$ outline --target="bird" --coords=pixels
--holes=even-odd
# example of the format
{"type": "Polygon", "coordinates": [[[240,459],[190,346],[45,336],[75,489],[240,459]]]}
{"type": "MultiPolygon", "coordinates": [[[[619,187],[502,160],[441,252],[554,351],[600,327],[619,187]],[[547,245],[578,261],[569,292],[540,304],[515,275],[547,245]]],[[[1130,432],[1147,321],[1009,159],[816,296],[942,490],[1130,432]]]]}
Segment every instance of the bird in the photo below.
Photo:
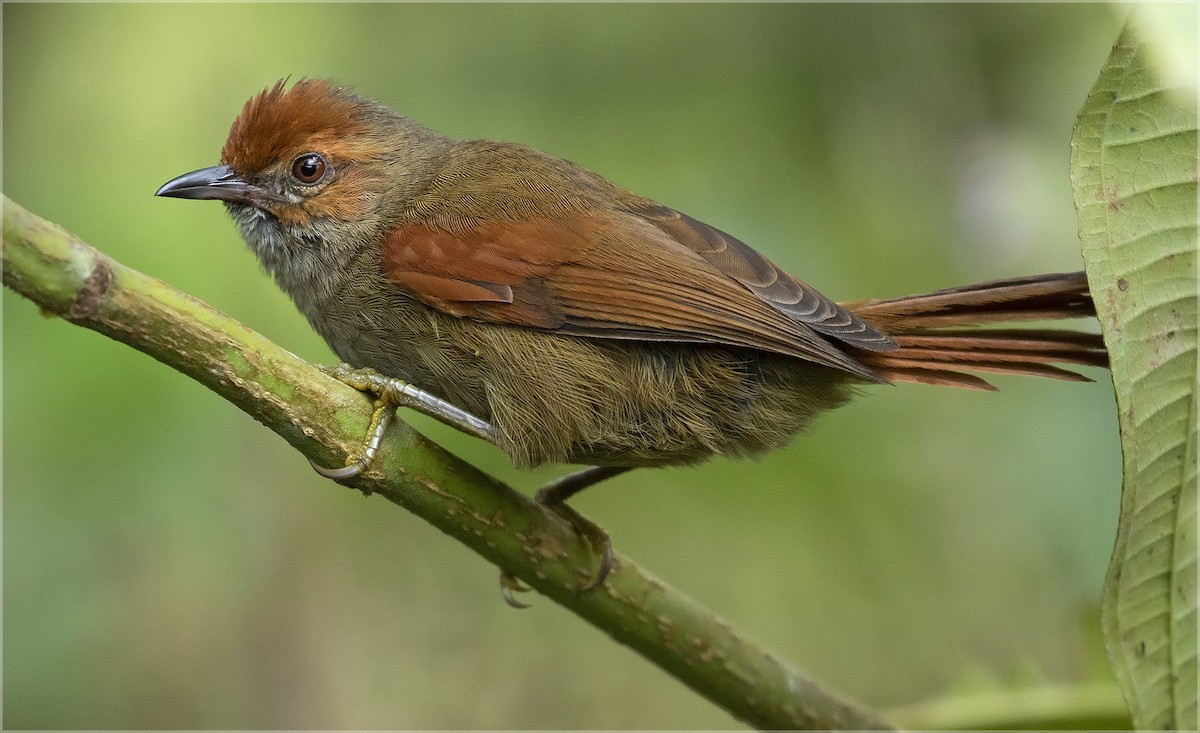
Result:
{"type": "Polygon", "coordinates": [[[567,518],[602,553],[601,568],[583,590],[601,585],[613,562],[608,534],[565,504],[579,490],[631,468],[696,464],[714,456],[753,457],[783,446],[821,413],[843,405],[869,385],[902,382],[992,390],[978,372],[1090,381],[1059,364],[1106,366],[1107,358],[1100,335],[1076,330],[994,325],[1095,316],[1086,278],[1082,271],[1009,278],[911,296],[836,302],[785,271],[735,236],[631,191],[565,159],[516,143],[447,137],[330,79],[302,78],[289,86],[284,79],[246,100],[221,150],[219,164],[172,178],[155,195],[222,201],[250,250],[341,361],[333,375],[380,398],[362,458],[322,473],[341,480],[367,469],[394,405],[413,407],[494,444],[519,467],[578,463],[590,467],[545,486],[534,498],[567,518]]]}

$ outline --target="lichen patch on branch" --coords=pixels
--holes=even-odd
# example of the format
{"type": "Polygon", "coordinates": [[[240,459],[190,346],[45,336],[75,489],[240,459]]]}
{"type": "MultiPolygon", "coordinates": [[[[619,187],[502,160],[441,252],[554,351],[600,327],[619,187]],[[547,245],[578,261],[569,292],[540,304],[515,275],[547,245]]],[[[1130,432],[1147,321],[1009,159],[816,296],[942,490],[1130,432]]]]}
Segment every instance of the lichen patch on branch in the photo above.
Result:
{"type": "Polygon", "coordinates": [[[112,280],[112,273],[105,258],[98,256],[95,260],[95,266],[85,280],[72,301],[68,309],[69,318],[76,319],[86,318],[95,314],[99,308],[112,280]]]}

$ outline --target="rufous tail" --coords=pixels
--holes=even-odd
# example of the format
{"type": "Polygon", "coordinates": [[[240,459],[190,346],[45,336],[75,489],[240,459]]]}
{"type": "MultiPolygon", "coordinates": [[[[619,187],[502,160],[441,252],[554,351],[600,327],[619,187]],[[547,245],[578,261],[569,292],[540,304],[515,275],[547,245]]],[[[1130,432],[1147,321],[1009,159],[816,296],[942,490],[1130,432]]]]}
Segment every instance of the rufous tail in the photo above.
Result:
{"type": "Polygon", "coordinates": [[[874,299],[840,304],[892,337],[898,348],[886,351],[854,350],[854,357],[887,380],[943,385],[988,390],[996,388],[970,371],[1041,376],[1074,381],[1091,381],[1086,377],[1053,364],[1064,363],[1106,367],[1108,361],[1101,335],[1060,329],[980,328],[994,323],[1066,319],[1096,315],[1084,272],[1045,275],[995,281],[919,295],[889,299],[874,299]]]}

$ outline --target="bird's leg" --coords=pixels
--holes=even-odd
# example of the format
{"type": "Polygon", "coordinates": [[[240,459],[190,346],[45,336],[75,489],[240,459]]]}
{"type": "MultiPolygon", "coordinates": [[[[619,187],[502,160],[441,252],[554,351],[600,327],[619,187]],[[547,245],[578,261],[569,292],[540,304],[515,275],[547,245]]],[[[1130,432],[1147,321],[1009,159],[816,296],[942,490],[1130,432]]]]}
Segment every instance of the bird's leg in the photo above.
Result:
{"type": "Polygon", "coordinates": [[[320,475],[336,480],[342,480],[356,476],[368,468],[373,460],[387,428],[397,407],[407,407],[434,418],[465,433],[494,443],[493,430],[489,423],[432,394],[401,380],[387,377],[371,369],[355,369],[346,364],[340,364],[334,367],[319,367],[327,374],[360,391],[376,395],[373,413],[362,455],[349,465],[338,468],[324,468],[310,460],[310,464],[320,475]]]}
{"type": "MultiPolygon", "coordinates": [[[[468,434],[495,444],[495,433],[489,423],[432,394],[402,380],[387,377],[371,369],[355,369],[344,363],[333,367],[320,367],[323,372],[360,391],[377,396],[362,455],[349,464],[339,468],[325,468],[310,460],[313,469],[322,476],[336,480],[344,480],[359,475],[370,466],[397,407],[408,407],[468,434]]],[[[566,519],[578,533],[588,541],[600,557],[600,566],[595,576],[581,591],[591,590],[602,584],[610,571],[613,561],[613,551],[610,537],[603,529],[566,504],[566,500],[586,488],[630,469],[626,467],[595,466],[575,472],[546,484],[535,493],[534,501],[566,519]]],[[[515,600],[512,593],[530,590],[502,569],[501,574],[501,590],[505,601],[513,607],[522,608],[527,605],[515,600]]]]}
{"type": "MultiPolygon", "coordinates": [[[[613,565],[613,551],[611,538],[606,531],[565,503],[568,499],[581,491],[602,481],[628,471],[631,467],[591,466],[547,483],[534,494],[534,501],[566,519],[579,534],[586,539],[600,557],[600,566],[595,575],[586,585],[580,588],[581,592],[591,590],[602,585],[613,565]]],[[[529,591],[515,577],[501,569],[500,574],[501,593],[506,603],[515,608],[524,608],[528,605],[518,601],[511,593],[529,591]]]]}

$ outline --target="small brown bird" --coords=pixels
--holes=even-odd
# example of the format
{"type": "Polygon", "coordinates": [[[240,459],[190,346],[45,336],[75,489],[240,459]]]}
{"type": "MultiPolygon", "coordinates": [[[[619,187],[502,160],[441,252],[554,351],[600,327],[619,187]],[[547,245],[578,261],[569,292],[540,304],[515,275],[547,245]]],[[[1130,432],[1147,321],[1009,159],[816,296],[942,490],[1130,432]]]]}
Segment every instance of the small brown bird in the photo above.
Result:
{"type": "Polygon", "coordinates": [[[981,324],[1094,315],[1083,273],[1045,275],[992,282],[917,296],[838,304],[782,270],[736,238],[544,152],[512,143],[450,139],[332,82],[306,79],[286,88],[282,81],[249,100],[232,126],[217,166],[182,175],[159,188],[158,196],[223,200],[251,250],[342,361],[408,383],[387,385],[361,373],[339,373],[353,384],[390,392],[392,397],[490,440],[521,467],[553,462],[596,466],[540,492],[540,500],[557,505],[584,486],[629,468],[697,463],[714,455],[749,456],[780,447],[819,413],[842,405],[864,384],[898,381],[993,389],[971,370],[1085,380],[1051,363],[1106,364],[1099,336],[1059,329],[970,329],[981,324]]]}

